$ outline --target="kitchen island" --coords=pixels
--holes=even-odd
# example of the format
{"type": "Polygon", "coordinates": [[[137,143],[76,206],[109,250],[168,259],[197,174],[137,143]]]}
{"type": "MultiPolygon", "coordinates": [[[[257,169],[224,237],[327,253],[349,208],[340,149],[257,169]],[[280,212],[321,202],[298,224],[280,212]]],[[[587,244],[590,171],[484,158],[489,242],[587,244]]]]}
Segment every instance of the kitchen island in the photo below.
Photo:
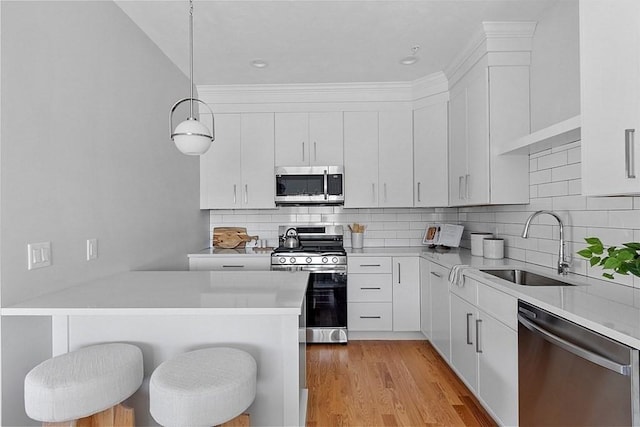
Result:
{"type": "Polygon", "coordinates": [[[148,379],[154,369],[165,360],[183,352],[210,346],[232,346],[253,354],[258,364],[257,396],[249,411],[253,425],[304,425],[306,406],[306,391],[304,387],[304,334],[298,334],[308,276],[307,272],[235,272],[139,271],[119,274],[36,298],[1,309],[2,316],[52,316],[52,354],[56,355],[96,343],[116,341],[133,343],[141,348],[144,356],[145,382],[128,403],[136,408],[137,425],[156,425],[148,412],[148,379]]]}

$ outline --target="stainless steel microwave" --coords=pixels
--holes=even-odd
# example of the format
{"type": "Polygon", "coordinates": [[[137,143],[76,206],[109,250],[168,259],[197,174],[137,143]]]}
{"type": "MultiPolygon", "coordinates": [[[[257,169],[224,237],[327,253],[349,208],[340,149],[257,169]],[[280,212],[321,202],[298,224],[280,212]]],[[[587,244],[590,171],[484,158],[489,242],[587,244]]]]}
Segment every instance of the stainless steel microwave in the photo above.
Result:
{"type": "Polygon", "coordinates": [[[275,171],[276,191],[275,201],[276,205],[340,204],[344,204],[344,168],[340,166],[304,166],[300,167],[276,167],[275,171]]]}

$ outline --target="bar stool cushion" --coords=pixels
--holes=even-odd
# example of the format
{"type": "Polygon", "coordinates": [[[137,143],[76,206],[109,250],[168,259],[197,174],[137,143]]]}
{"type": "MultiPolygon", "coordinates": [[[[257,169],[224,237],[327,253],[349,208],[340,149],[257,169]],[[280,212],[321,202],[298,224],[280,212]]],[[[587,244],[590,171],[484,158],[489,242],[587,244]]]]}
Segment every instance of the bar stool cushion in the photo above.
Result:
{"type": "Polygon", "coordinates": [[[255,398],[256,390],[257,365],[255,359],[248,353],[237,349],[221,347],[203,349],[184,353],[159,365],[152,374],[150,381],[150,412],[154,419],[163,426],[209,426],[221,424],[232,419],[241,414],[251,405],[255,398]]]}
{"type": "Polygon", "coordinates": [[[43,422],[60,422],[83,418],[107,409],[127,399],[141,386],[143,378],[143,361],[141,349],[133,345],[122,343],[109,343],[86,347],[48,359],[32,369],[25,378],[24,388],[26,413],[30,418],[43,422]]]}

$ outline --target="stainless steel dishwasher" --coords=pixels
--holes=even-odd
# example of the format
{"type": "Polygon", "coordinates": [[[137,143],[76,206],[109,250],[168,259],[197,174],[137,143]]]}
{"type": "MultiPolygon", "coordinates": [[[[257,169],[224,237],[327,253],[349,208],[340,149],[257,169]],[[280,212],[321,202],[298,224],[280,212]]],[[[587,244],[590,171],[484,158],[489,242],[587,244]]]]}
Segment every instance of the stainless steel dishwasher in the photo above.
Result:
{"type": "Polygon", "coordinates": [[[639,351],[527,303],[519,301],[518,308],[519,400],[519,426],[636,426],[640,424],[639,373],[638,367],[639,351]]]}

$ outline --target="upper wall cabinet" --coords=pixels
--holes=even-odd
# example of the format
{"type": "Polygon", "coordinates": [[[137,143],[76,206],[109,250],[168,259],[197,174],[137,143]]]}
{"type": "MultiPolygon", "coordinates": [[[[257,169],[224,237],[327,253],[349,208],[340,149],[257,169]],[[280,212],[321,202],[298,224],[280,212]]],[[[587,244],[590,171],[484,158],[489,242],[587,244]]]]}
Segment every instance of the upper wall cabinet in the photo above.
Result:
{"type": "Polygon", "coordinates": [[[447,152],[448,142],[448,96],[441,95],[432,97],[426,104],[413,111],[414,163],[414,207],[443,207],[448,205],[448,156],[447,152]]]}
{"type": "Polygon", "coordinates": [[[484,24],[486,40],[466,56],[462,64],[451,72],[452,86],[449,107],[449,206],[500,204],[523,204],[529,202],[529,160],[527,154],[499,155],[497,150],[505,142],[530,133],[529,70],[531,43],[535,23],[505,23],[493,22],[484,24]]]}
{"type": "Polygon", "coordinates": [[[635,140],[640,141],[640,0],[581,0],[579,4],[580,28],[580,56],[582,143],[582,194],[594,196],[632,194],[640,194],[640,150],[635,140]]]}
{"type": "Polygon", "coordinates": [[[409,207],[413,205],[412,185],[413,179],[413,163],[412,114],[410,110],[401,110],[397,111],[365,112],[344,112],[344,153],[345,175],[345,207],[350,208],[383,207],[409,207]]]}
{"type": "Polygon", "coordinates": [[[275,188],[273,163],[274,153],[274,113],[243,113],[241,114],[216,114],[215,121],[216,138],[209,151],[200,157],[200,181],[201,209],[275,208],[275,188]]]}
{"type": "Polygon", "coordinates": [[[309,165],[330,166],[343,166],[343,117],[342,112],[319,112],[315,113],[296,112],[292,113],[275,113],[275,152],[276,166],[305,166],[309,165]]]}

